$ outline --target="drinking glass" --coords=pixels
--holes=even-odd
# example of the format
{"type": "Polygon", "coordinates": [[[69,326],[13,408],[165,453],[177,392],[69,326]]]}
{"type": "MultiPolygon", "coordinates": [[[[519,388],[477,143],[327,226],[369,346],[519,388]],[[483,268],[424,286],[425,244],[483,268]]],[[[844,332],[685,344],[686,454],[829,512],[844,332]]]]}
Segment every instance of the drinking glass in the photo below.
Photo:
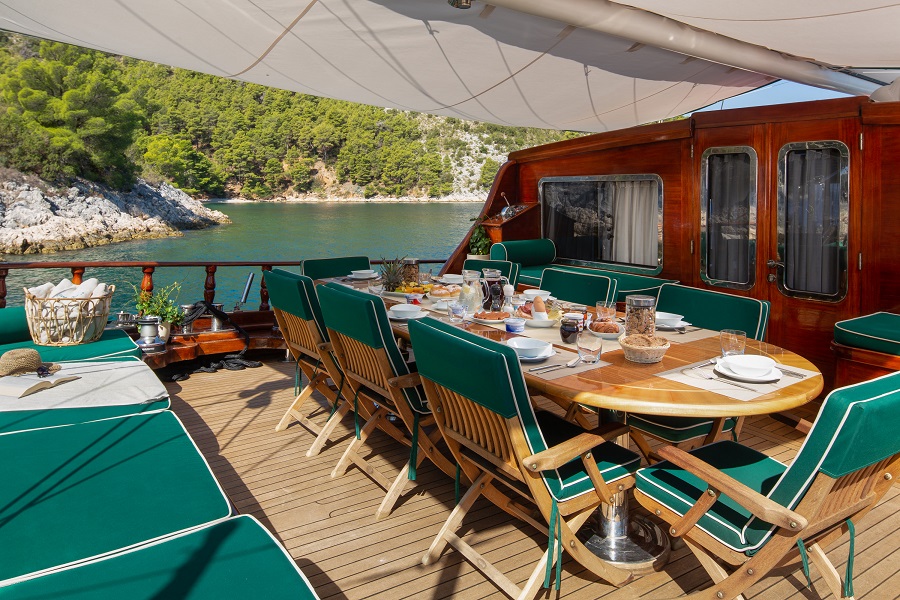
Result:
{"type": "Polygon", "coordinates": [[[597,301],[595,308],[596,321],[615,321],[616,315],[616,302],[612,301],[611,302],[601,301],[597,301]]]}
{"type": "Polygon", "coordinates": [[[720,332],[720,339],[721,349],[723,357],[731,355],[744,354],[746,343],[746,332],[739,330],[725,329],[720,332]]]}
{"type": "Polygon", "coordinates": [[[457,302],[453,302],[448,305],[448,318],[451,323],[459,323],[465,320],[468,305],[457,302]]]}
{"type": "Polygon", "coordinates": [[[576,344],[578,353],[584,363],[589,364],[593,364],[599,361],[602,348],[602,344],[603,340],[586,329],[578,333],[576,344]]]}

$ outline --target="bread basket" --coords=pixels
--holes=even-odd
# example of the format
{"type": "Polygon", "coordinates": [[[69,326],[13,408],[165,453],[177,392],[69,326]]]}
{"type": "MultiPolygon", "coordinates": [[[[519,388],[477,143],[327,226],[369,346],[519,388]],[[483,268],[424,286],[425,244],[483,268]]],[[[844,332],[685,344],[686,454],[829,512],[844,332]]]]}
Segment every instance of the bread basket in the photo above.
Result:
{"type": "Polygon", "coordinates": [[[629,336],[623,335],[617,339],[624,353],[626,359],[633,362],[647,364],[660,362],[671,344],[665,338],[640,334],[633,334],[629,336]]]}

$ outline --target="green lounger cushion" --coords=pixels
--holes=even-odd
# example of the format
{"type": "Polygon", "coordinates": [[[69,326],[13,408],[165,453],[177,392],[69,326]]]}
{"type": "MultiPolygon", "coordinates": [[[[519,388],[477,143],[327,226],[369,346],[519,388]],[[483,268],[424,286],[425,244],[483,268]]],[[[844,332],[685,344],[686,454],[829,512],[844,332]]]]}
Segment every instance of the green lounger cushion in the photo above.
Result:
{"type": "Polygon", "coordinates": [[[91,558],[229,517],[230,506],[207,464],[178,419],[169,411],[0,435],[0,508],[0,581],[91,558]]]}
{"type": "Polygon", "coordinates": [[[556,258],[556,248],[553,241],[545,238],[539,239],[507,241],[493,244],[490,250],[490,259],[495,260],[504,260],[519,263],[524,267],[539,265],[550,265],[556,258]]]}
{"type": "Polygon", "coordinates": [[[279,543],[251,516],[238,516],[213,525],[109,557],[25,581],[0,589],[0,600],[34,600],[50,598],[64,598],[68,600],[154,600],[168,598],[183,600],[244,600],[253,598],[311,600],[318,598],[308,581],[279,543]]]}
{"type": "Polygon", "coordinates": [[[335,277],[344,277],[350,275],[352,270],[365,270],[371,268],[369,257],[363,256],[351,256],[349,257],[344,257],[317,259],[308,259],[303,261],[303,275],[304,275],[314,280],[318,280],[335,277]]]}
{"type": "MultiPolygon", "coordinates": [[[[900,422],[900,372],[832,391],[825,399],[818,416],[795,459],[788,468],[756,451],[732,442],[721,442],[697,449],[691,453],[787,508],[795,509],[818,472],[837,478],[882,460],[900,452],[900,436],[895,435],[896,423],[900,422]]],[[[764,545],[774,531],[774,526],[751,515],[726,496],[721,496],[708,514],[698,521],[699,527],[733,549],[753,553],[764,545]]],[[[682,516],[707,488],[696,478],[666,461],[638,471],[636,488],[682,516]]]]}
{"type": "Polygon", "coordinates": [[[545,269],[554,265],[548,264],[541,264],[543,265],[531,266],[521,266],[519,270],[518,283],[538,287],[540,286],[541,278],[545,269]]]}
{"type": "Polygon", "coordinates": [[[834,338],[836,342],[848,346],[894,355],[900,355],[900,315],[886,312],[880,312],[872,314],[838,322],[834,325],[834,338]]]}
{"type": "Polygon", "coordinates": [[[23,306],[0,308],[0,341],[4,344],[22,341],[31,341],[31,337],[27,322],[25,308],[23,306]]]}
{"type": "Polygon", "coordinates": [[[597,269],[560,264],[554,264],[553,268],[572,271],[603,275],[616,281],[617,301],[624,302],[627,296],[636,294],[657,296],[661,285],[668,283],[676,283],[672,280],[664,279],[605,269],[597,269]]]}
{"type": "Polygon", "coordinates": [[[657,310],[683,315],[684,320],[696,326],[711,330],[734,329],[745,331],[749,339],[764,340],[768,322],[770,303],[753,298],[668,283],[660,287],[657,302],[657,310]]]}
{"type": "MultiPolygon", "coordinates": [[[[427,317],[409,323],[410,335],[416,354],[420,374],[425,377],[466,397],[505,418],[511,418],[518,415],[526,435],[526,440],[532,453],[540,452],[583,431],[580,427],[545,412],[534,413],[515,351],[508,346],[465,331],[450,324],[427,317]]],[[[569,500],[594,489],[580,459],[576,458],[557,470],[543,472],[543,478],[551,494],[559,501],[569,500]]],[[[611,442],[606,442],[597,446],[592,454],[602,475],[608,483],[625,476],[637,469],[641,460],[638,455],[611,442]]]]}
{"type": "MultiPolygon", "coordinates": [[[[704,437],[710,432],[714,420],[706,418],[679,417],[633,414],[629,413],[626,418],[629,426],[654,436],[671,444],[676,444],[704,437]]],[[[729,418],[724,421],[722,431],[729,432],[734,429],[737,419],[729,418]]]]}
{"type": "Polygon", "coordinates": [[[170,400],[166,398],[161,400],[142,404],[72,408],[12,411],[0,411],[0,434],[13,432],[75,424],[137,414],[145,414],[169,409],[171,405],[170,400]]]}
{"type": "Polygon", "coordinates": [[[0,354],[15,348],[34,348],[39,352],[43,361],[50,362],[111,360],[128,360],[141,357],[142,353],[139,347],[124,331],[116,329],[109,329],[104,331],[100,339],[94,342],[69,346],[45,346],[34,344],[29,335],[26,340],[0,344],[0,354]]]}

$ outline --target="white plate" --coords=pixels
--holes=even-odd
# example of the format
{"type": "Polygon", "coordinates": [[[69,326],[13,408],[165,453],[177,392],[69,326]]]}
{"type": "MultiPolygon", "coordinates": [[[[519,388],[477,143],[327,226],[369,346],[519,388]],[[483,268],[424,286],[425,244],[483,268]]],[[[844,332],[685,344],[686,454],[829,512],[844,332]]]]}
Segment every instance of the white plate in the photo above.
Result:
{"type": "Polygon", "coordinates": [[[415,320],[428,316],[428,311],[422,310],[418,313],[411,316],[400,316],[393,313],[392,311],[388,310],[388,316],[390,320],[401,321],[415,320]]]}
{"type": "Polygon", "coordinates": [[[680,321],[679,323],[673,326],[668,326],[656,324],[655,328],[662,331],[674,331],[677,329],[686,327],[691,326],[691,323],[683,321],[680,321]]]}
{"type": "Polygon", "coordinates": [[[376,273],[370,274],[363,274],[359,276],[352,274],[347,275],[347,278],[359,280],[370,280],[379,278],[380,274],[376,273]]]}
{"type": "Polygon", "coordinates": [[[476,323],[490,325],[502,324],[505,323],[505,319],[495,320],[480,319],[478,318],[472,317],[472,321],[476,323]]]}
{"type": "Polygon", "coordinates": [[[717,362],[713,370],[726,377],[738,381],[752,383],[771,383],[780,380],[782,376],[782,372],[774,366],[769,373],[763,376],[750,376],[740,375],[731,370],[728,366],[717,362]]]}
{"type": "Polygon", "coordinates": [[[589,329],[593,335],[602,339],[610,340],[617,339],[623,333],[625,328],[623,324],[617,324],[619,330],[615,333],[599,333],[589,329]]]}
{"type": "Polygon", "coordinates": [[[548,328],[557,325],[557,321],[553,319],[535,320],[537,319],[526,319],[524,324],[528,327],[539,328],[548,328]]]}
{"type": "Polygon", "coordinates": [[[552,356],[556,354],[556,351],[551,344],[547,349],[539,355],[534,357],[523,357],[519,356],[520,362],[527,363],[532,363],[541,362],[552,356]]]}

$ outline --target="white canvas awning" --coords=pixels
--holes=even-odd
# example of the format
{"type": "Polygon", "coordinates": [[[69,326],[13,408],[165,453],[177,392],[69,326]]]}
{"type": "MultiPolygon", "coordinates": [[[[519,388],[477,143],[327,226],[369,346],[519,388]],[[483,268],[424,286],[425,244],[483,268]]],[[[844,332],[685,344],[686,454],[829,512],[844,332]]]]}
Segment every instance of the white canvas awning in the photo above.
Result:
{"type": "Polygon", "coordinates": [[[663,0],[633,1],[633,8],[604,0],[500,0],[491,4],[475,0],[469,10],[455,9],[444,0],[5,0],[0,5],[0,28],[86,47],[304,93],[383,106],[503,124],[589,131],[605,131],[673,117],[782,78],[855,93],[870,93],[880,84],[861,80],[832,67],[900,67],[900,39],[891,26],[900,22],[900,8],[883,2],[822,0],[812,2],[663,0]]]}

